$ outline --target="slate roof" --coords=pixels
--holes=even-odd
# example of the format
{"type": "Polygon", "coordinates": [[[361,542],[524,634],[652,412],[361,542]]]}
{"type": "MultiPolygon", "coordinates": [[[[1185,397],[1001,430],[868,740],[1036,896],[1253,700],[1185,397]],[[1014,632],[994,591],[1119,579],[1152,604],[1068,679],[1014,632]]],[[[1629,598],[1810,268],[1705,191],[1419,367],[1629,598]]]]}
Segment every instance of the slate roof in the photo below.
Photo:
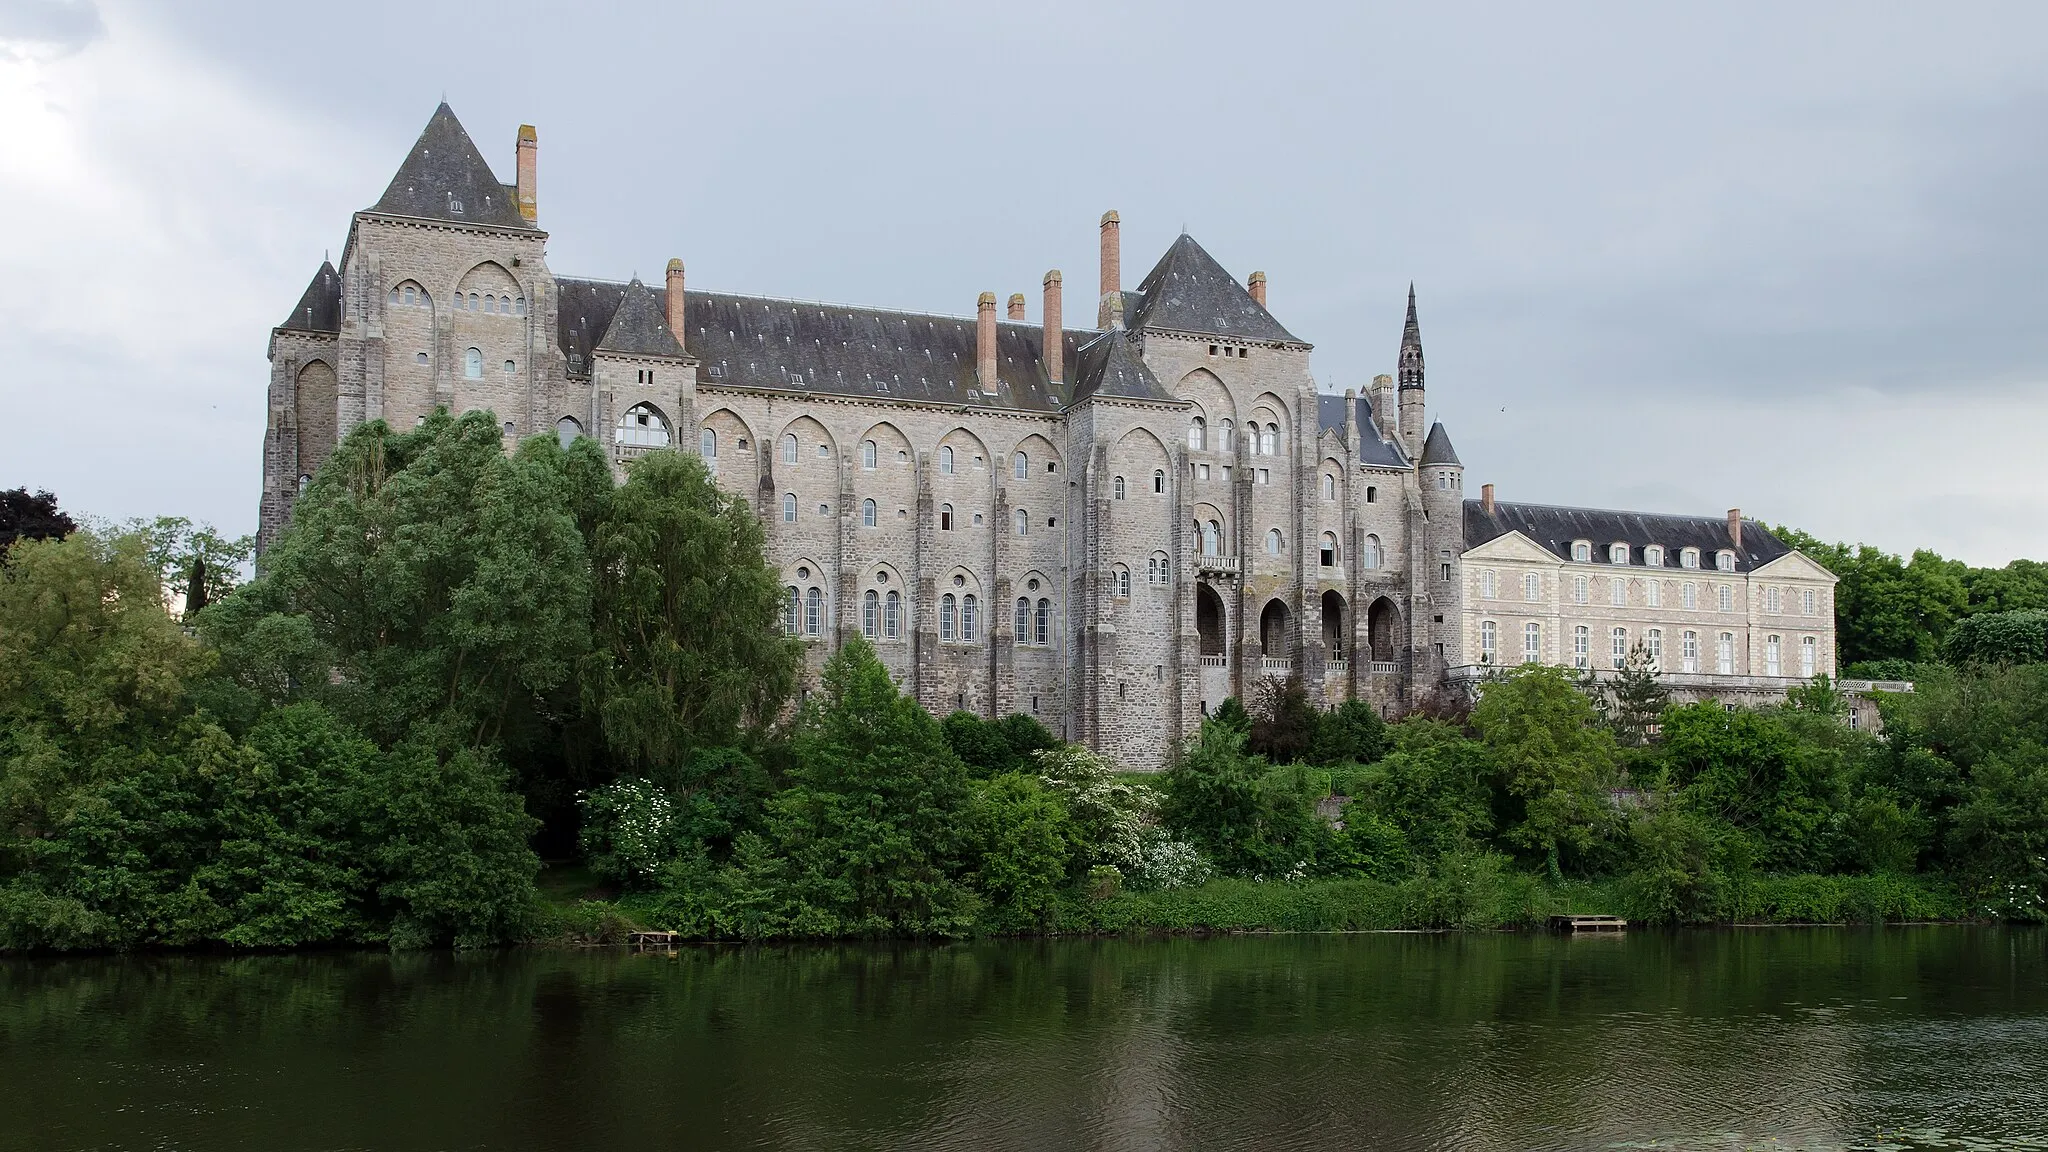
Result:
{"type": "MultiPolygon", "coordinates": [[[[710,385],[1052,412],[1064,406],[1063,389],[1050,385],[1042,362],[1042,326],[1003,321],[997,322],[998,393],[982,393],[977,379],[976,319],[691,290],[687,297],[683,345],[700,363],[699,381],[710,385]]],[[[585,371],[603,345],[632,286],[611,282],[562,278],[557,280],[558,340],[577,371],[585,371]]],[[[1063,360],[1075,381],[1080,379],[1079,349],[1098,333],[1067,330],[1063,360]]],[[[660,316],[666,316],[666,289],[642,286],[649,306],[660,316]]]]}
{"type": "Polygon", "coordinates": [[[1130,337],[1124,332],[1111,331],[1102,333],[1080,347],[1076,357],[1072,397],[1075,403],[1093,396],[1104,396],[1154,400],[1173,400],[1172,396],[1165,390],[1131,345],[1130,337]]]}
{"type": "Polygon", "coordinates": [[[516,187],[500,183],[447,103],[440,104],[386,190],[370,211],[402,216],[530,230],[534,227],[518,211],[516,187]]]}
{"type": "Polygon", "coordinates": [[[633,355],[681,358],[685,352],[668,328],[664,292],[659,295],[636,278],[627,285],[597,346],[597,351],[633,355]]]}
{"type": "Polygon", "coordinates": [[[1207,335],[1217,335],[1267,342],[1301,343],[1251,297],[1250,293],[1189,235],[1182,233],[1136,289],[1141,298],[1133,309],[1126,298],[1126,328],[1146,328],[1207,335]]]}
{"type": "Polygon", "coordinates": [[[1408,468],[1409,463],[1397,445],[1381,439],[1372,411],[1370,399],[1363,395],[1356,396],[1349,405],[1352,410],[1347,414],[1347,397],[1320,393],[1317,397],[1318,433],[1338,431],[1349,441],[1354,440],[1352,426],[1365,430],[1363,442],[1359,447],[1358,458],[1361,463],[1374,466],[1408,468]]]}
{"type": "MultiPolygon", "coordinates": [[[[1700,550],[1702,570],[1712,571],[1716,552],[1731,547],[1725,516],[1688,516],[1496,502],[1493,514],[1486,514],[1482,500],[1466,499],[1463,505],[1465,547],[1471,549],[1514,530],[1562,559],[1569,560],[1573,541],[1590,541],[1594,564],[1608,564],[1608,546],[1619,542],[1630,545],[1630,566],[1642,567],[1644,545],[1657,544],[1665,549],[1663,567],[1680,568],[1680,550],[1689,546],[1700,550]]],[[[1784,556],[1792,550],[1756,521],[1743,520],[1741,548],[1735,549],[1737,571],[1749,571],[1784,556]]]]}
{"type": "Polygon", "coordinates": [[[341,291],[338,273],[331,262],[325,260],[308,285],[292,312],[277,326],[281,329],[321,333],[338,333],[341,314],[341,291]]]}
{"type": "Polygon", "coordinates": [[[1444,425],[1440,421],[1433,424],[1426,438],[1420,462],[1423,466],[1434,465],[1462,465],[1456,454],[1444,425]]]}

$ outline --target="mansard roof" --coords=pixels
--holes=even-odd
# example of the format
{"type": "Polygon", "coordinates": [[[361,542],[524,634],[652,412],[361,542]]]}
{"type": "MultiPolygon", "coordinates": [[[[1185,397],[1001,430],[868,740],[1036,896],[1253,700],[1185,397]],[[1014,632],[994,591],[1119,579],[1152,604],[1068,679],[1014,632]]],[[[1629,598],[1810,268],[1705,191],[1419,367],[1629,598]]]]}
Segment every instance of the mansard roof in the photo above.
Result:
{"type": "Polygon", "coordinates": [[[500,183],[447,103],[440,104],[386,190],[370,211],[394,215],[527,230],[534,228],[518,211],[516,187],[500,183]]]}
{"type": "Polygon", "coordinates": [[[1381,439],[1379,429],[1373,418],[1370,399],[1362,394],[1353,398],[1322,393],[1317,394],[1318,433],[1338,430],[1350,442],[1355,440],[1351,428],[1363,429],[1364,434],[1358,444],[1358,462],[1367,465],[1408,469],[1410,464],[1397,445],[1381,439]]]}
{"type": "Polygon", "coordinates": [[[1130,337],[1124,332],[1107,330],[1081,346],[1075,359],[1073,398],[1075,402],[1095,396],[1171,401],[1173,397],[1166,391],[1132,346],[1130,337]]]}
{"type": "Polygon", "coordinates": [[[1423,465],[1462,465],[1456,454],[1444,425],[1440,421],[1433,424],[1426,438],[1420,462],[1423,465]]]}
{"type": "Polygon", "coordinates": [[[1570,559],[1573,541],[1590,541],[1595,562],[1606,563],[1606,546],[1620,542],[1631,546],[1631,566],[1641,567],[1643,546],[1660,544],[1665,550],[1664,567],[1680,568],[1680,550],[1690,547],[1700,550],[1703,569],[1712,570],[1714,554],[1726,548],[1735,552],[1737,570],[1747,572],[1784,556],[1792,550],[1759,523],[1743,520],[1741,548],[1732,546],[1725,517],[1675,515],[1498,502],[1489,516],[1482,500],[1466,499],[1463,504],[1465,548],[1471,549],[1510,532],[1517,532],[1561,559],[1570,559]]]}
{"type": "Polygon", "coordinates": [[[339,333],[341,314],[341,292],[338,273],[330,261],[323,262],[292,312],[278,325],[279,329],[321,333],[339,333]]]}
{"type": "Polygon", "coordinates": [[[1138,287],[1139,301],[1133,309],[1126,296],[1126,328],[1147,328],[1205,335],[1215,335],[1267,342],[1302,344],[1250,296],[1249,292],[1189,235],[1182,233],[1138,287]]]}
{"type": "MultiPolygon", "coordinates": [[[[1049,412],[1063,407],[1061,389],[1048,381],[1042,357],[1042,326],[997,322],[998,394],[983,393],[977,376],[976,319],[691,290],[686,296],[683,346],[700,363],[699,380],[708,385],[1049,412]]],[[[631,286],[610,281],[557,279],[558,340],[577,371],[586,370],[594,353],[600,351],[631,286]]],[[[1097,334],[1070,330],[1064,332],[1064,364],[1076,366],[1078,349],[1097,334]]],[[[666,289],[642,288],[656,315],[666,316],[666,289]]]]}
{"type": "Polygon", "coordinates": [[[621,290],[620,298],[596,348],[600,353],[679,358],[686,354],[668,328],[664,294],[658,294],[636,278],[621,290]]]}

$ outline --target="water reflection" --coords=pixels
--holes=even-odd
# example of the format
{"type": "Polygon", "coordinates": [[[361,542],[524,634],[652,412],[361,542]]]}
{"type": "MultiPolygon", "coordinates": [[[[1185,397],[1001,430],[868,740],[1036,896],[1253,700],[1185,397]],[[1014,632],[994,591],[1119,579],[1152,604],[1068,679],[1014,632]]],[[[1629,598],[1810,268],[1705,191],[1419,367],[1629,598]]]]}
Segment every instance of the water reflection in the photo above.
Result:
{"type": "Polygon", "coordinates": [[[1622,939],[1394,935],[698,950],[663,957],[612,952],[0,961],[0,1149],[562,1149],[620,1145],[662,1148],[1199,1149],[1717,1147],[2048,1146],[2047,932],[1961,928],[1634,934],[1622,939]]]}

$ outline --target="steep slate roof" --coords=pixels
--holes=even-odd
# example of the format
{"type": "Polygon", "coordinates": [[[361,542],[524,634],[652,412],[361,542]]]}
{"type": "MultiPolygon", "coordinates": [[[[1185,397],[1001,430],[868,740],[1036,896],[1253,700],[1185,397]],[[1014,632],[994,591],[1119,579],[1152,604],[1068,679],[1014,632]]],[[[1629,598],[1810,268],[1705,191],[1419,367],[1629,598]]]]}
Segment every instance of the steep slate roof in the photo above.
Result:
{"type": "Polygon", "coordinates": [[[322,333],[338,333],[341,314],[341,292],[338,274],[331,262],[324,260],[292,312],[277,326],[281,329],[322,333]]]}
{"type": "Polygon", "coordinates": [[[534,226],[519,213],[516,187],[500,183],[447,103],[442,102],[380,199],[369,211],[402,216],[531,230],[534,226]]]}
{"type": "Polygon", "coordinates": [[[1129,337],[1123,332],[1110,331],[1102,333],[1080,347],[1074,362],[1073,401],[1078,402],[1093,396],[1105,396],[1153,400],[1173,400],[1131,346],[1129,337]]]}
{"type": "Polygon", "coordinates": [[[1411,466],[1396,444],[1381,439],[1377,426],[1374,422],[1370,399],[1362,394],[1354,398],[1347,422],[1346,397],[1317,393],[1318,432],[1340,431],[1348,441],[1353,439],[1352,427],[1363,429],[1365,433],[1359,446],[1358,459],[1360,463],[1374,466],[1406,468],[1411,466]]]}
{"type": "Polygon", "coordinates": [[[668,328],[665,301],[636,278],[627,285],[597,346],[597,351],[634,355],[682,358],[684,351],[668,328]]]}
{"type": "Polygon", "coordinates": [[[1426,438],[1420,462],[1424,465],[1461,465],[1443,424],[1439,421],[1433,424],[1426,438]]]}
{"type": "Polygon", "coordinates": [[[1126,328],[1148,328],[1270,342],[1301,343],[1251,297],[1250,293],[1188,234],[1182,233],[1137,288],[1142,299],[1134,309],[1126,305],[1126,328]]]}
{"type": "MultiPolygon", "coordinates": [[[[1664,568],[1680,568],[1680,550],[1689,546],[1700,550],[1702,571],[1712,571],[1716,552],[1731,547],[1725,517],[1672,515],[1496,502],[1493,514],[1486,514],[1482,500],[1466,499],[1463,504],[1465,546],[1469,550],[1513,530],[1562,559],[1569,559],[1573,541],[1590,541],[1595,564],[1607,564],[1607,546],[1620,542],[1630,545],[1630,566],[1641,567],[1644,546],[1654,544],[1665,548],[1664,568]]],[[[1791,549],[1757,522],[1743,520],[1741,547],[1735,549],[1737,571],[1749,571],[1786,555],[1791,549]]]]}
{"type": "MultiPolygon", "coordinates": [[[[998,394],[983,393],[977,378],[976,320],[693,290],[687,294],[683,345],[701,363],[699,381],[709,385],[1055,412],[1064,404],[1063,392],[1048,382],[1041,354],[1042,327],[1006,321],[997,322],[998,394]]],[[[557,279],[558,340],[580,371],[605,342],[631,286],[608,281],[557,279]]],[[[1075,374],[1079,347],[1097,333],[1067,330],[1063,361],[1075,374]]],[[[666,316],[666,289],[642,287],[654,314],[666,316]]]]}

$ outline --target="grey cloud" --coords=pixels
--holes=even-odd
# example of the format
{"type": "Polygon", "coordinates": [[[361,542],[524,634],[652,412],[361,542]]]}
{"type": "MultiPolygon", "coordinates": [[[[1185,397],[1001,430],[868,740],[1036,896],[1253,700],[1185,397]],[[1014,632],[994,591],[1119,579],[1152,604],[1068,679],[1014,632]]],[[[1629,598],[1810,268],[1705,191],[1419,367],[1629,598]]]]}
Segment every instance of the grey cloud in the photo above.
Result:
{"type": "Polygon", "coordinates": [[[0,0],[0,55],[66,55],[78,51],[105,34],[105,28],[94,0],[0,0]]]}

